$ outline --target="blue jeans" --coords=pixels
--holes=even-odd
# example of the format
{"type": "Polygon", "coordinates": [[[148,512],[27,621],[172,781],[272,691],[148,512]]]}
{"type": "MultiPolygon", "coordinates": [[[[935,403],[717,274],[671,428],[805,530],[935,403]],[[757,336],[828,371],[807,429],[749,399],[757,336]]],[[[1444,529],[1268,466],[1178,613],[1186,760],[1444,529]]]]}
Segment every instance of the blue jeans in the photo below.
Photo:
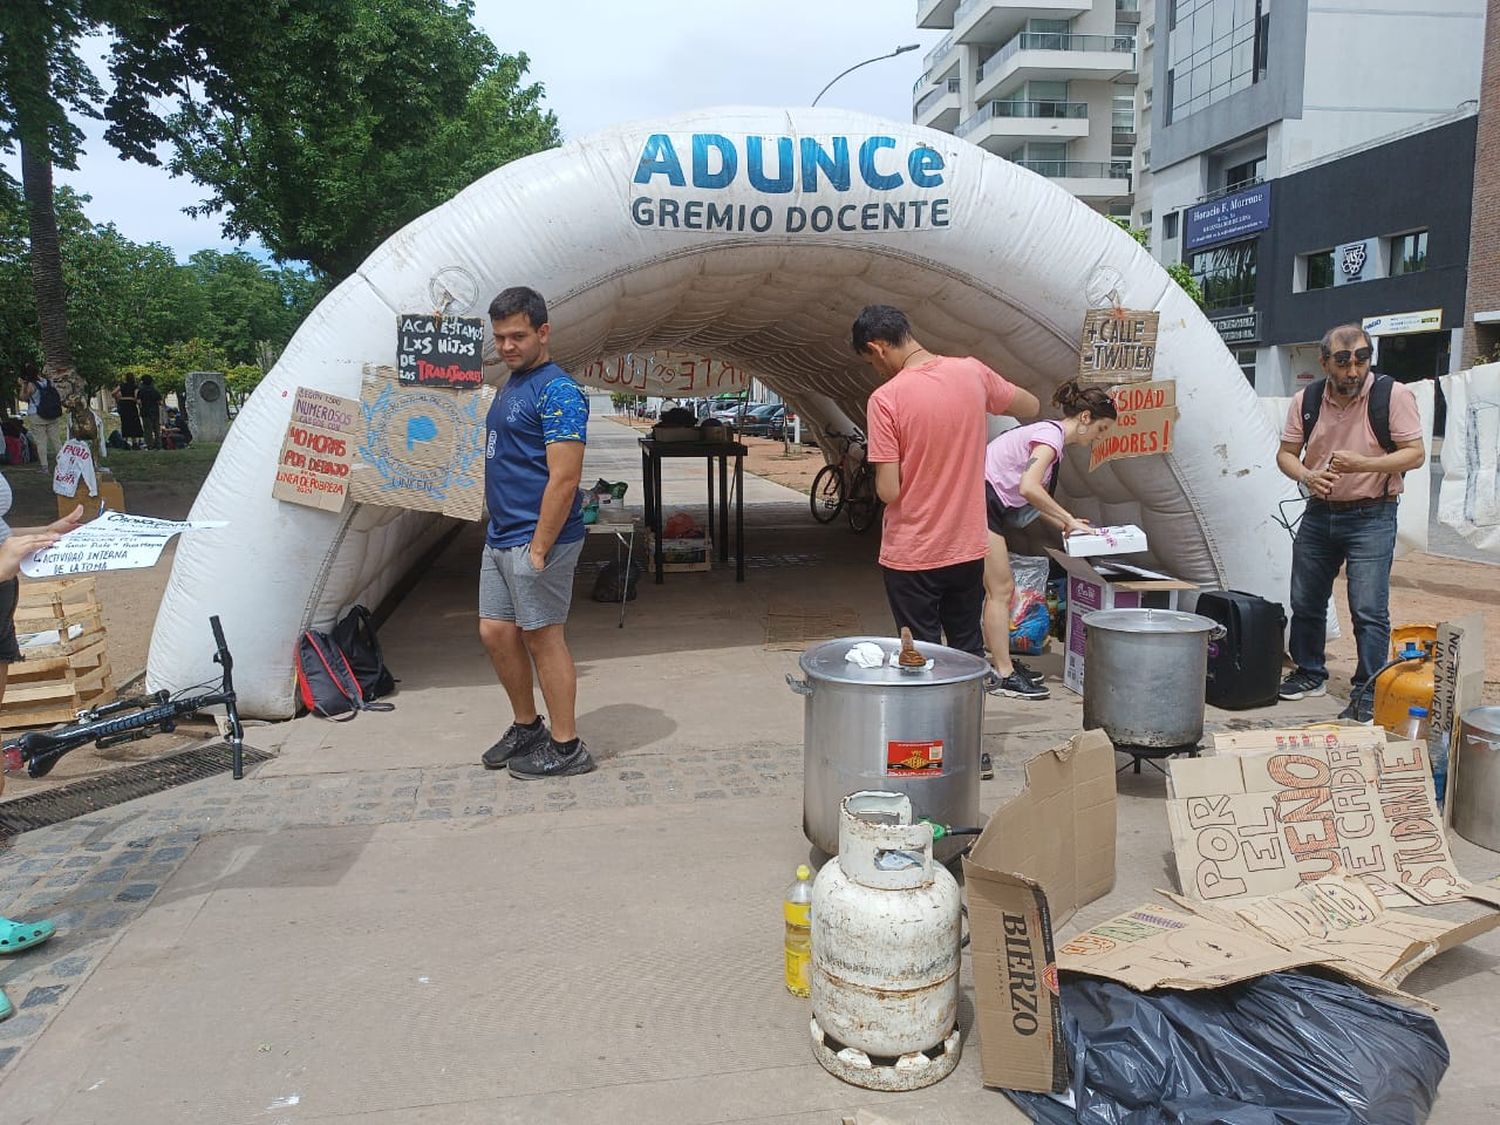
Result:
{"type": "Polygon", "coordinates": [[[1323,681],[1328,677],[1325,660],[1326,610],[1339,569],[1346,566],[1349,602],[1358,652],[1358,666],[1351,683],[1357,688],[1371,678],[1387,660],[1390,645],[1389,580],[1396,538],[1397,504],[1393,502],[1335,512],[1326,504],[1310,501],[1300,522],[1294,545],[1291,584],[1292,623],[1290,633],[1290,654],[1298,669],[1323,681]]]}

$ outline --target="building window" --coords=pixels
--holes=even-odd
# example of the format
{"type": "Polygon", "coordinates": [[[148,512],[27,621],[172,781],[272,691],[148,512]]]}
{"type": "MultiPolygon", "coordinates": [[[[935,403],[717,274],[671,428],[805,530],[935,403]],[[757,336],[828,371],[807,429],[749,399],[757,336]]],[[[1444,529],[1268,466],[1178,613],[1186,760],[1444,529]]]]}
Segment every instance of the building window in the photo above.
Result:
{"type": "Polygon", "coordinates": [[[1253,387],[1255,383],[1256,361],[1256,349],[1239,349],[1235,353],[1236,360],[1248,383],[1253,387]]]}
{"type": "Polygon", "coordinates": [[[1153,88],[1148,86],[1143,89],[1143,107],[1149,109],[1152,105],[1153,88]]]}
{"type": "Polygon", "coordinates": [[[1265,78],[1270,0],[1175,0],[1168,38],[1167,120],[1174,121],[1202,109],[1265,78]]]}
{"type": "Polygon", "coordinates": [[[1129,203],[1110,203],[1108,213],[1110,218],[1124,221],[1128,226],[1131,212],[1129,203]]]}
{"type": "Polygon", "coordinates": [[[1254,303],[1256,292],[1257,255],[1257,239],[1252,238],[1197,252],[1191,255],[1190,268],[1203,293],[1205,308],[1212,309],[1243,307],[1254,303]]]}
{"type": "Polygon", "coordinates": [[[1151,151],[1149,147],[1142,150],[1141,155],[1141,167],[1143,171],[1149,171],[1151,166],[1150,161],[1151,151]]]}
{"type": "Polygon", "coordinates": [[[1334,286],[1334,253],[1332,249],[1305,255],[1305,278],[1304,291],[1310,291],[1328,288],[1334,286]]]}
{"type": "Polygon", "coordinates": [[[1259,156],[1225,168],[1225,189],[1230,190],[1256,183],[1264,177],[1266,157],[1259,156]]]}
{"type": "Polygon", "coordinates": [[[1426,267],[1428,231],[1423,230],[1395,237],[1390,240],[1390,276],[1396,276],[1424,271],[1426,267]]]}
{"type": "Polygon", "coordinates": [[[1163,216],[1163,241],[1177,240],[1179,233],[1179,212],[1172,211],[1163,216]]]}

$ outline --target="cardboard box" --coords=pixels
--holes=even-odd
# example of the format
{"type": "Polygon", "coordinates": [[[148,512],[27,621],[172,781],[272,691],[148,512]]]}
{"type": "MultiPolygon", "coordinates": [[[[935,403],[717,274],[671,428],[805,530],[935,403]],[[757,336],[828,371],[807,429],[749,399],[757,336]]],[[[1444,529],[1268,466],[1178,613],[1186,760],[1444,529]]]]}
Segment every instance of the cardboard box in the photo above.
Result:
{"type": "Polygon", "coordinates": [[[1094,563],[1051,548],[1047,553],[1067,571],[1068,579],[1063,684],[1077,694],[1083,694],[1086,632],[1082,617],[1096,610],[1116,608],[1152,608],[1177,609],[1179,592],[1198,588],[1194,585],[1160,573],[1120,563],[1094,563]]]}
{"type": "Polygon", "coordinates": [[[1026,763],[1026,788],[993,815],[964,862],[983,1081],[989,1086],[1047,1092],[1066,1089],[1069,1064],[1064,1046],[1052,932],[1083,905],[1109,892],[1114,885],[1116,823],[1114,750],[1102,731],[1088,731],[1026,763]]]}
{"type": "Polygon", "coordinates": [[[1140,553],[1148,550],[1148,543],[1145,531],[1134,525],[1115,525],[1094,528],[1091,532],[1070,534],[1064,538],[1065,553],[1074,557],[1091,557],[1140,553]]]}

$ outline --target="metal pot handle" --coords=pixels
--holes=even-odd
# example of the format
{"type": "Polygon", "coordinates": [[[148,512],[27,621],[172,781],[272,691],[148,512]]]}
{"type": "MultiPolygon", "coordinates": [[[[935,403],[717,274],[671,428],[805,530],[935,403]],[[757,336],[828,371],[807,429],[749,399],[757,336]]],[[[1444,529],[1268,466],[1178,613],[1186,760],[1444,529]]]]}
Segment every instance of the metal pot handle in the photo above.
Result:
{"type": "Polygon", "coordinates": [[[992,694],[999,690],[1002,683],[1002,679],[995,670],[992,668],[985,673],[983,680],[984,690],[988,694],[992,694]]]}
{"type": "Polygon", "coordinates": [[[1209,634],[1209,640],[1214,641],[1219,641],[1224,639],[1227,635],[1227,627],[1221,623],[1216,623],[1209,634]]]}
{"type": "Polygon", "coordinates": [[[811,684],[788,673],[785,678],[788,686],[795,694],[806,696],[812,695],[814,690],[811,684]]]}

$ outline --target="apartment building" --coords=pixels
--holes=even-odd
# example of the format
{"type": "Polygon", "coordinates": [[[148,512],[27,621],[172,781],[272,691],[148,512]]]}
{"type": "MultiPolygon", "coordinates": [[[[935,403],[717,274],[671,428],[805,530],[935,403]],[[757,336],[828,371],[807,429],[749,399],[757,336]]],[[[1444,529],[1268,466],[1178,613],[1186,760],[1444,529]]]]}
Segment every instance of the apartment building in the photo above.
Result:
{"type": "Polygon", "coordinates": [[[1150,117],[1149,140],[1140,140],[1135,222],[1152,229],[1151,248],[1160,261],[1186,261],[1203,287],[1210,316],[1258,390],[1267,395],[1288,395],[1318,375],[1316,342],[1324,329],[1342,321],[1361,321],[1377,339],[1378,368],[1405,380],[1431,377],[1461,366],[1481,68],[1486,33],[1485,0],[1427,0],[1422,4],[1372,0],[1156,0],[1150,13],[1152,58],[1141,70],[1142,107],[1150,117]]]}
{"type": "Polygon", "coordinates": [[[913,119],[915,123],[949,132],[1046,177],[1103,214],[1129,219],[1135,211],[1133,186],[1140,117],[1137,84],[1138,34],[1143,0],[918,0],[917,27],[948,32],[924,58],[924,71],[913,90],[913,119]]]}

